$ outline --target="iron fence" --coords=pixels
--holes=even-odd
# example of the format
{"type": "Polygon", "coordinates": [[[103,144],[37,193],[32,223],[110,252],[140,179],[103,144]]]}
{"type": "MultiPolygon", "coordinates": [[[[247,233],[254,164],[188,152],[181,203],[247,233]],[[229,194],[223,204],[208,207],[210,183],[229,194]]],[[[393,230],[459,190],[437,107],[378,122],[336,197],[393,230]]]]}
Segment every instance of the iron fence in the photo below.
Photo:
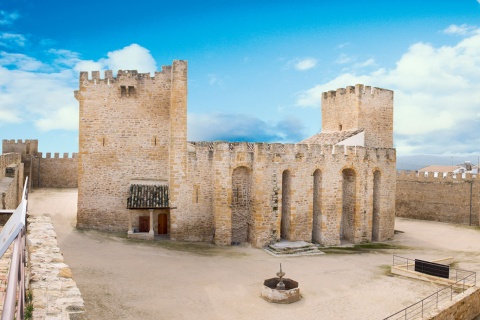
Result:
{"type": "MultiPolygon", "coordinates": [[[[434,308],[438,308],[439,304],[444,301],[452,300],[454,296],[463,292],[476,284],[476,272],[459,269],[450,268],[449,279],[455,282],[452,284],[439,290],[418,302],[415,303],[383,319],[386,320],[399,320],[401,319],[406,320],[423,318],[430,311],[434,308]]],[[[415,261],[416,260],[393,255],[393,266],[397,266],[404,267],[408,270],[414,271],[415,265],[415,261]]]]}

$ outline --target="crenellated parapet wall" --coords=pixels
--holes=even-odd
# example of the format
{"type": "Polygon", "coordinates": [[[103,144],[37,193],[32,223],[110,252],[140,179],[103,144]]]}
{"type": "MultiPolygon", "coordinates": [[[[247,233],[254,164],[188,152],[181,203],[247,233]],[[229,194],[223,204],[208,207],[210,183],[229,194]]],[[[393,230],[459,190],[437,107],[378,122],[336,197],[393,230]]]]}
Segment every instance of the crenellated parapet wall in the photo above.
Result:
{"type": "Polygon", "coordinates": [[[326,92],[322,93],[322,131],[340,131],[365,129],[365,146],[372,147],[389,148],[393,148],[393,91],[384,89],[357,84],[357,85],[326,92]]]}
{"type": "MultiPolygon", "coordinates": [[[[0,155],[0,210],[9,209],[14,209],[17,207],[21,200],[23,185],[23,181],[24,167],[21,161],[21,153],[7,153],[0,155]]],[[[0,217],[0,219],[6,218],[8,217],[0,217]]],[[[3,221],[3,223],[7,220],[3,221]]]]}
{"type": "Polygon", "coordinates": [[[448,173],[405,171],[398,171],[397,177],[396,206],[395,204],[396,216],[416,219],[436,221],[460,224],[475,225],[479,225],[480,197],[480,184],[477,176],[470,173],[456,174],[448,173]]]}
{"type": "Polygon", "coordinates": [[[188,148],[188,181],[183,187],[184,202],[175,204],[188,212],[187,219],[178,222],[192,227],[181,228],[173,235],[176,240],[206,240],[215,233],[215,243],[225,245],[238,238],[235,234],[235,229],[239,227],[235,212],[245,212],[245,208],[235,204],[240,203],[249,204],[255,218],[244,217],[245,223],[249,226],[249,242],[259,247],[280,238],[282,207],[288,206],[292,208],[287,238],[291,240],[299,240],[312,241],[313,217],[315,211],[322,212],[323,218],[317,218],[319,231],[316,241],[326,245],[339,244],[341,235],[338,227],[342,219],[342,206],[337,191],[342,189],[342,172],[346,169],[351,169],[357,178],[355,200],[358,206],[355,221],[354,242],[371,241],[373,236],[372,218],[374,179],[374,173],[379,171],[382,181],[382,187],[379,192],[382,211],[381,226],[376,237],[383,240],[393,238],[394,208],[393,202],[389,201],[395,194],[395,172],[396,156],[395,149],[307,144],[204,142],[190,142],[188,148]],[[313,209],[314,197],[321,197],[319,208],[313,209]],[[283,182],[285,172],[290,172],[289,187],[283,182]],[[214,219],[206,219],[205,212],[214,212],[214,219]],[[238,178],[239,169],[250,177],[238,178]],[[281,199],[287,197],[282,188],[289,188],[288,200],[281,199]],[[250,200],[244,200],[247,194],[251,196],[250,200]],[[242,182],[238,185],[239,181],[251,181],[251,183],[242,182]]]}

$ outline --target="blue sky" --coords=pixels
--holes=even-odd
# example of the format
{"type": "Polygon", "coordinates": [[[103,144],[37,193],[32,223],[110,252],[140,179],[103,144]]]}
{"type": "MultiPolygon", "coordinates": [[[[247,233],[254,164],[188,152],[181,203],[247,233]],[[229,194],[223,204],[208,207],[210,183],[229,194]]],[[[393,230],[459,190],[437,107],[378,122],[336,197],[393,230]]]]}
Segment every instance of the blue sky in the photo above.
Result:
{"type": "Polygon", "coordinates": [[[78,148],[78,105],[72,94],[78,86],[78,71],[133,69],[151,73],[176,59],[189,60],[189,140],[219,140],[273,142],[297,142],[321,130],[320,99],[321,92],[359,83],[395,90],[395,145],[399,156],[415,154],[480,155],[480,4],[477,0],[435,1],[200,1],[62,1],[0,0],[0,139],[39,139],[41,152],[76,152],[78,148]]]}

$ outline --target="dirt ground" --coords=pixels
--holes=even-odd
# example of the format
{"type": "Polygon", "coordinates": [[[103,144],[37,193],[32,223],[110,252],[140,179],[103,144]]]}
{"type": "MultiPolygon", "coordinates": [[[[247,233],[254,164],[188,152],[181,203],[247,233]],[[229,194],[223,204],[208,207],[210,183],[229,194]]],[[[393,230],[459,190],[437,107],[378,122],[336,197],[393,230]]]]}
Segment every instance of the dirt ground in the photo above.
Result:
{"type": "Polygon", "coordinates": [[[455,267],[480,272],[480,228],[396,218],[396,230],[400,231],[390,243],[390,249],[362,249],[322,255],[281,258],[271,256],[262,250],[245,246],[219,247],[208,244],[164,241],[150,242],[127,240],[126,235],[75,229],[77,189],[39,189],[29,194],[29,214],[51,214],[58,237],[58,243],[67,263],[73,271],[74,278],[84,298],[89,319],[315,319],[382,319],[436,291],[440,287],[430,283],[389,275],[389,268],[394,254],[412,258],[435,259],[453,256],[456,262],[455,267]],[[265,279],[274,277],[280,262],[288,278],[298,281],[303,299],[290,305],[270,304],[259,297],[262,284],[265,279]]]}

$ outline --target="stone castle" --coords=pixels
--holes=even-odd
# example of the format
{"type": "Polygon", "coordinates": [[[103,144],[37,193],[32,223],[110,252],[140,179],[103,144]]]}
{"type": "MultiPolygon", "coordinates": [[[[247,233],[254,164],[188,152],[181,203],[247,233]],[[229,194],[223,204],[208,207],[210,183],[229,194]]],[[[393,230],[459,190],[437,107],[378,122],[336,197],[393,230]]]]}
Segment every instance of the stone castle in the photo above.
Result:
{"type": "Polygon", "coordinates": [[[396,177],[396,155],[393,146],[393,91],[359,85],[327,92],[322,94],[322,132],[296,144],[228,142],[187,142],[187,62],[177,60],[152,76],[134,71],[119,71],[116,77],[108,70],[102,79],[99,72],[82,72],[75,96],[79,102],[79,154],[42,158],[36,140],[20,141],[7,140],[3,142],[3,152],[21,152],[26,175],[30,175],[33,186],[78,187],[77,227],[116,231],[128,231],[129,237],[152,238],[158,234],[166,234],[173,240],[196,241],[212,241],[216,244],[227,245],[247,242],[258,248],[281,239],[312,241],[324,245],[337,245],[345,242],[354,243],[392,239],[394,232],[396,177]]]}

